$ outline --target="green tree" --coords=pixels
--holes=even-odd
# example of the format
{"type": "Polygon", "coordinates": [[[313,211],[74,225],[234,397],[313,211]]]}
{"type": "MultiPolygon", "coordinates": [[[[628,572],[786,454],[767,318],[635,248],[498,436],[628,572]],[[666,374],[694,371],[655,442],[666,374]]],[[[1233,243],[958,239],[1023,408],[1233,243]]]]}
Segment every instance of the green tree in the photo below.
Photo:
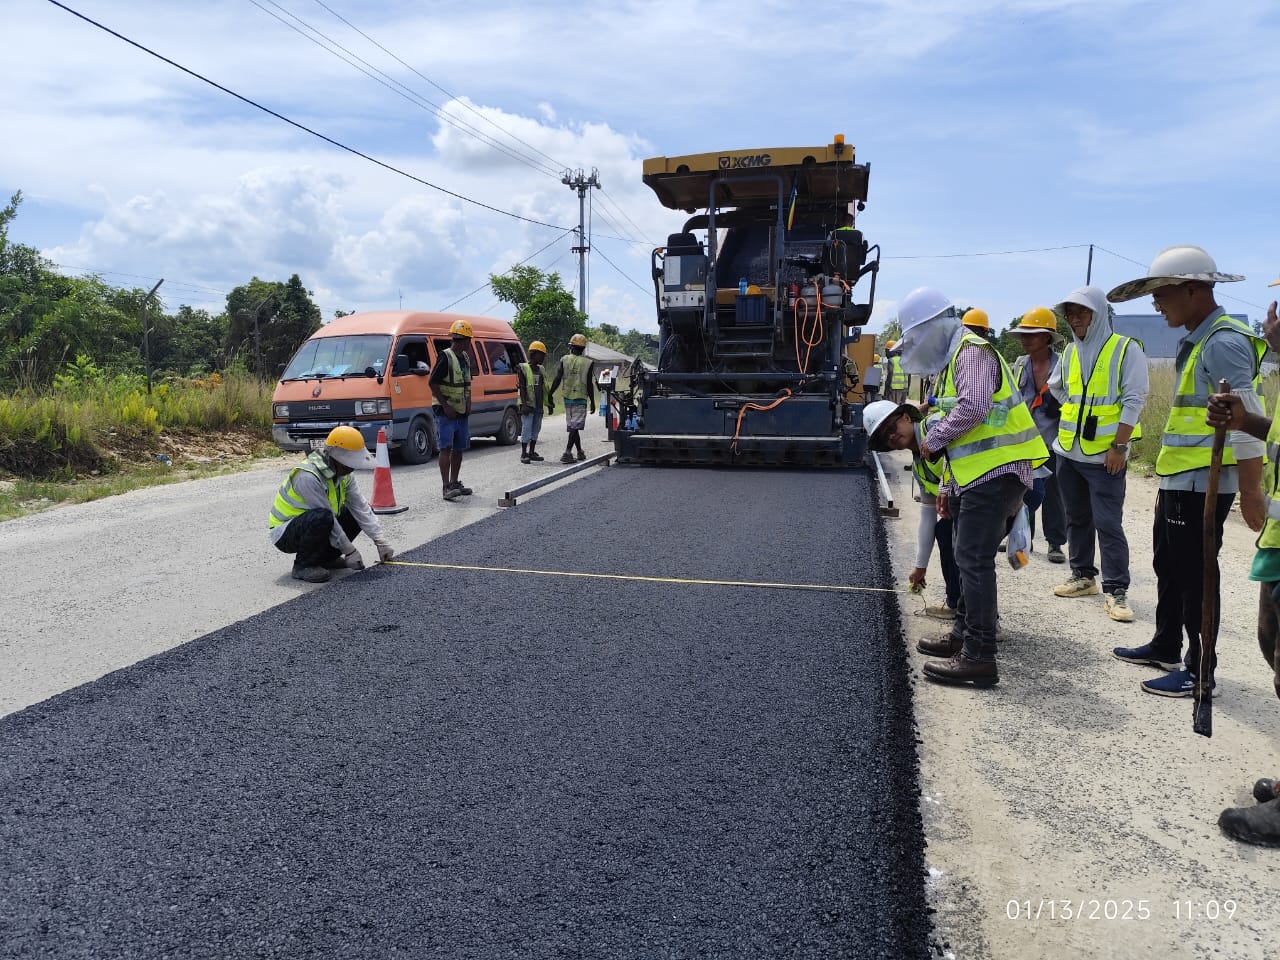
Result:
{"type": "Polygon", "coordinates": [[[537,268],[525,265],[518,265],[503,275],[490,275],[490,285],[498,299],[515,305],[517,312],[512,326],[525,344],[537,339],[546,343],[549,351],[549,363],[567,351],[569,338],[576,333],[586,333],[587,316],[577,309],[573,296],[564,289],[560,276],[556,273],[544,274],[537,268]]]}
{"type": "Polygon", "coordinates": [[[300,344],[321,327],[321,313],[302,284],[298,274],[293,274],[287,283],[262,280],[255,276],[246,284],[235,288],[227,296],[225,348],[228,361],[236,356],[257,376],[265,378],[273,377],[277,369],[288,361],[300,344]]]}

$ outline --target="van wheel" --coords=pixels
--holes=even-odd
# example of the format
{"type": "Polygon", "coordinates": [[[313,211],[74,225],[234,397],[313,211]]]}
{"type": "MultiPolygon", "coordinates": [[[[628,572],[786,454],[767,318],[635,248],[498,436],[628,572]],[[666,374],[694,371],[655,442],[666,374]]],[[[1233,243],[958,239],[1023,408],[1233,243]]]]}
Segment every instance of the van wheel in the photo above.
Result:
{"type": "Polygon", "coordinates": [[[499,430],[496,435],[497,442],[502,445],[513,445],[518,441],[521,427],[521,420],[516,408],[510,407],[505,410],[499,430]]]}
{"type": "Polygon", "coordinates": [[[407,464],[419,464],[427,462],[435,456],[438,450],[437,434],[434,423],[428,418],[420,416],[412,421],[406,438],[399,448],[400,459],[407,464]]]}

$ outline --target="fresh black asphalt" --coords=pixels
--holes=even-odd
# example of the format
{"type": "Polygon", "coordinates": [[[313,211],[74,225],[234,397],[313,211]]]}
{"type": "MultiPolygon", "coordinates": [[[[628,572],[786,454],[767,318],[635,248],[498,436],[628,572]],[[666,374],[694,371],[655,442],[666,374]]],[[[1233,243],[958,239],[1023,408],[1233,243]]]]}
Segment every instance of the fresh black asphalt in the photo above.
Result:
{"type": "MultiPolygon", "coordinates": [[[[909,687],[894,595],[600,580],[386,565],[325,585],[288,603],[0,720],[0,956],[69,958],[416,957],[926,957],[929,933],[909,687]]],[[[402,555],[401,560],[684,578],[890,586],[891,580],[872,481],[865,471],[734,471],[614,466],[402,555]]]]}

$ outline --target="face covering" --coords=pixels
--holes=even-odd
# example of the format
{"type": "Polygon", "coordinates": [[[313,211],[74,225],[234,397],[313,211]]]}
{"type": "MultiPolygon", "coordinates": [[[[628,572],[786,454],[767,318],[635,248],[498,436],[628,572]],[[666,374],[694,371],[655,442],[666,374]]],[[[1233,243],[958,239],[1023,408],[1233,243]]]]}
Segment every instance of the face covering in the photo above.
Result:
{"type": "Polygon", "coordinates": [[[924,322],[902,334],[901,366],[907,374],[923,376],[936,374],[943,368],[950,358],[952,351],[952,340],[961,329],[959,321],[952,311],[924,322]]]}

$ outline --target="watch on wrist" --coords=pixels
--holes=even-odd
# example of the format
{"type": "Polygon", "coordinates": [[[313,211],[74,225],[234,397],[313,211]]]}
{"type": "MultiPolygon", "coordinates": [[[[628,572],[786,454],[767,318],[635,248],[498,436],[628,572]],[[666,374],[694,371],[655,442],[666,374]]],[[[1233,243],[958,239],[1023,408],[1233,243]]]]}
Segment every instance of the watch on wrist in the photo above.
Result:
{"type": "Polygon", "coordinates": [[[1129,443],[1114,443],[1110,446],[1117,451],[1127,453],[1129,449],[1129,443]]]}

